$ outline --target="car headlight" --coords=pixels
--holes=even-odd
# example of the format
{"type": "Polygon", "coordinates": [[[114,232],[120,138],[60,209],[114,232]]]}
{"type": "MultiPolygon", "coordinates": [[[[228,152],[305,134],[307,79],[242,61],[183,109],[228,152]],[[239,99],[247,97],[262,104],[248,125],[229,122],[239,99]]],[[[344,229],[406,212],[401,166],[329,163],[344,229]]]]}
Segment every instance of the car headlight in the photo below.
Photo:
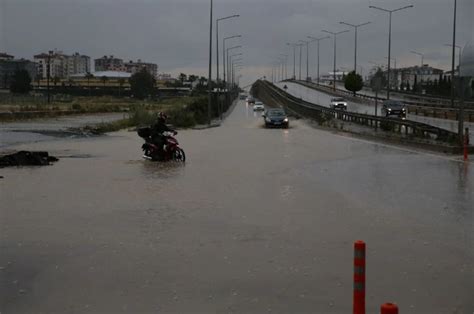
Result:
{"type": "Polygon", "coordinates": [[[393,109],[389,108],[386,110],[390,111],[393,109]]]}
{"type": "Polygon", "coordinates": [[[285,118],[284,121],[285,122],[287,123],[289,121],[288,118],[285,118]]]}
{"type": "Polygon", "coordinates": [[[271,122],[271,119],[267,117],[268,118],[265,118],[266,123],[267,122],[271,122]]]}

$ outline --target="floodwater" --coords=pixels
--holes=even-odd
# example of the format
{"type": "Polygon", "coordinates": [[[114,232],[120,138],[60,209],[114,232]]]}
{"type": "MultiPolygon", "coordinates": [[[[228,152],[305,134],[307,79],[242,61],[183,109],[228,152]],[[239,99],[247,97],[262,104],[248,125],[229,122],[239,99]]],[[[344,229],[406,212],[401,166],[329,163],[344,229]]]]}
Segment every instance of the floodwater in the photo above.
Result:
{"type": "Polygon", "coordinates": [[[37,119],[24,121],[4,122],[0,123],[0,149],[4,149],[10,146],[17,145],[24,143],[29,143],[49,141],[59,138],[80,136],[77,133],[68,131],[72,128],[76,128],[119,120],[125,118],[124,113],[98,113],[96,114],[87,114],[81,115],[63,116],[52,118],[37,119]]]}
{"type": "Polygon", "coordinates": [[[49,150],[53,155],[81,155],[89,158],[63,158],[52,167],[1,169],[0,192],[0,312],[8,313],[350,313],[352,304],[353,241],[364,240],[367,244],[367,307],[369,313],[376,313],[383,302],[398,302],[402,313],[472,313],[474,309],[473,229],[474,171],[472,165],[449,157],[411,151],[340,136],[312,128],[302,121],[292,121],[289,130],[263,129],[261,117],[241,102],[221,127],[199,131],[181,131],[177,138],[187,153],[188,161],[185,165],[152,163],[141,159],[141,139],[132,132],[118,132],[105,137],[74,139],[22,145],[16,148],[49,150]]]}
{"type": "MultiPolygon", "coordinates": [[[[286,92],[294,96],[309,102],[323,106],[329,107],[331,100],[334,96],[295,83],[287,82],[280,82],[275,84],[281,88],[287,86],[286,92]]],[[[412,114],[407,114],[407,119],[413,121],[424,123],[431,125],[457,133],[458,129],[458,121],[444,119],[420,116],[412,114]]],[[[348,107],[347,111],[373,115],[375,114],[375,105],[366,103],[358,103],[347,100],[348,107]]],[[[468,127],[471,138],[474,136],[474,123],[470,122],[465,122],[465,127],[468,127]]],[[[381,101],[378,106],[377,115],[382,117],[381,106],[381,101]]]]}

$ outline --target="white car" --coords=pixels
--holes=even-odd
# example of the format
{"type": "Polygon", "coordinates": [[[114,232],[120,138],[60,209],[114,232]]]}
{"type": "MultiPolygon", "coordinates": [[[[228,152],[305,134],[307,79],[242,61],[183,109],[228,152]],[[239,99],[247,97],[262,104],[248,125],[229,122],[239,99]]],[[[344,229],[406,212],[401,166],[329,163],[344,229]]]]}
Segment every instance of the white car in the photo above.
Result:
{"type": "Polygon", "coordinates": [[[330,108],[332,109],[347,110],[347,103],[345,99],[341,98],[333,98],[331,99],[330,108]]]}
{"type": "Polygon", "coordinates": [[[258,101],[256,101],[253,107],[253,111],[264,111],[265,109],[264,104],[262,102],[258,101]]]}

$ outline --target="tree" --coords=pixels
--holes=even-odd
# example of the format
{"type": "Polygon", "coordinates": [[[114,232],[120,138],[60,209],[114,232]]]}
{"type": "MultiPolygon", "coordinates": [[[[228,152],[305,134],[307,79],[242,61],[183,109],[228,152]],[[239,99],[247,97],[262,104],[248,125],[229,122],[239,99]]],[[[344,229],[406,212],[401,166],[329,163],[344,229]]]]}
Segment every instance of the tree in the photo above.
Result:
{"type": "Polygon", "coordinates": [[[17,70],[13,75],[10,87],[10,91],[13,93],[24,94],[28,93],[31,89],[31,78],[27,70],[17,70]]]}
{"type": "Polygon", "coordinates": [[[105,87],[108,80],[108,77],[107,76],[103,76],[102,75],[101,80],[104,86],[104,91],[105,89],[105,87]]]}
{"type": "Polygon", "coordinates": [[[144,99],[155,91],[155,84],[156,83],[155,78],[145,69],[143,69],[139,72],[133,74],[129,80],[131,91],[135,98],[144,99]]]}
{"type": "Polygon", "coordinates": [[[40,74],[38,74],[35,76],[35,80],[37,84],[37,87],[39,90],[40,84],[42,77],[40,74]]]}
{"type": "Polygon", "coordinates": [[[187,75],[183,73],[182,72],[179,76],[179,81],[180,79],[181,83],[184,83],[187,79],[187,75]]]}
{"type": "Polygon", "coordinates": [[[119,85],[119,98],[121,95],[121,91],[123,87],[124,83],[125,85],[125,80],[122,78],[121,77],[118,81],[119,85]]]}
{"type": "Polygon", "coordinates": [[[189,75],[188,79],[190,82],[194,82],[199,79],[198,78],[196,75],[189,75]]]}
{"type": "Polygon", "coordinates": [[[56,76],[54,76],[53,79],[53,83],[56,88],[56,85],[60,82],[60,78],[56,76]]]}
{"type": "Polygon", "coordinates": [[[379,67],[376,72],[373,76],[370,82],[370,84],[373,90],[376,86],[376,81],[379,80],[380,80],[380,87],[382,88],[387,86],[387,81],[385,76],[381,68],[379,67]]]}
{"type": "Polygon", "coordinates": [[[356,92],[360,91],[363,87],[363,80],[361,76],[354,71],[351,71],[345,78],[344,83],[346,90],[353,91],[355,97],[356,93],[356,92]]]}
{"type": "Polygon", "coordinates": [[[85,77],[87,80],[88,87],[89,91],[89,96],[91,96],[90,80],[94,78],[94,75],[89,72],[87,72],[85,76],[85,77]]]}
{"type": "Polygon", "coordinates": [[[418,90],[418,78],[416,74],[415,74],[413,86],[412,90],[415,92],[419,91],[418,90]]]}

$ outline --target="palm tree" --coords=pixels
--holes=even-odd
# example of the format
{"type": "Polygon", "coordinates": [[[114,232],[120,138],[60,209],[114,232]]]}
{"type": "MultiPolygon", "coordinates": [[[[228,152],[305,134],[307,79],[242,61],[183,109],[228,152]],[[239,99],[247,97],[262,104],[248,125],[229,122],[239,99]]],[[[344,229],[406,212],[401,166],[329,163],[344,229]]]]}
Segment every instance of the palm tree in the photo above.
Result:
{"type": "Polygon", "coordinates": [[[89,72],[87,72],[85,76],[85,77],[87,80],[88,87],[89,91],[89,96],[91,96],[90,80],[94,78],[94,75],[89,72]]]}

